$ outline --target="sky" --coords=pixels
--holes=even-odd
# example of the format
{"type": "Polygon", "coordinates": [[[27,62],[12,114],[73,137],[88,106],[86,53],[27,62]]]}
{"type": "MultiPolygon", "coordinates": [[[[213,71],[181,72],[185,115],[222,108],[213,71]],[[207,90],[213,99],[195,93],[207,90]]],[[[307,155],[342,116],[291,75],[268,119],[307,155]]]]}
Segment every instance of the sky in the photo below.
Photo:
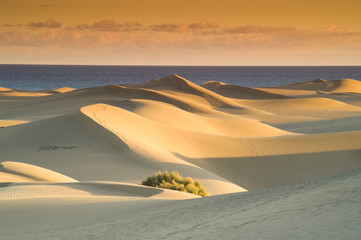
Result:
{"type": "Polygon", "coordinates": [[[85,65],[89,64],[104,65],[226,65],[236,66],[297,65],[361,65],[361,0],[225,0],[221,1],[187,0],[66,0],[0,0],[0,64],[74,64],[85,65]]]}

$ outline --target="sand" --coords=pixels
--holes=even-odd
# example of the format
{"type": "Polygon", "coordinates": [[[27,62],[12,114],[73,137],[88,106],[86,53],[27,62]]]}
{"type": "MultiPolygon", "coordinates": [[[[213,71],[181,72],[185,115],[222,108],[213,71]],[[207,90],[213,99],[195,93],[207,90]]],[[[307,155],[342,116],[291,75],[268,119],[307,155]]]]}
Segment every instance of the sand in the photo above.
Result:
{"type": "Polygon", "coordinates": [[[46,91],[33,92],[0,88],[0,225],[1,239],[161,239],[171,237],[175,239],[246,239],[355,239],[360,235],[361,197],[360,184],[361,170],[361,81],[349,79],[329,81],[318,79],[313,81],[266,88],[247,88],[214,81],[199,85],[175,75],[139,84],[102,86],[83,89],[60,88],[46,91]],[[177,171],[182,175],[198,179],[212,196],[203,198],[190,194],[171,190],[157,189],[140,185],[141,181],[159,170],[177,171]]]}

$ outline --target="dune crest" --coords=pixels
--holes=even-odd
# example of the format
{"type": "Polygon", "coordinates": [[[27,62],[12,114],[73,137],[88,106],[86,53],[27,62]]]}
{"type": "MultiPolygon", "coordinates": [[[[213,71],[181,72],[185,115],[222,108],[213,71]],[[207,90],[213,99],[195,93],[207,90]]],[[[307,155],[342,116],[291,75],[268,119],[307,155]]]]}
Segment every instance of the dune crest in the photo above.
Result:
{"type": "Polygon", "coordinates": [[[0,120],[0,128],[12,126],[21,124],[28,123],[28,121],[14,120],[0,120]]]}
{"type": "Polygon", "coordinates": [[[60,93],[64,93],[73,91],[76,89],[72,88],[66,87],[60,87],[62,88],[57,88],[52,90],[52,91],[60,93]]]}
{"type": "Polygon", "coordinates": [[[133,86],[139,88],[148,88],[158,90],[164,90],[187,93],[198,96],[206,100],[212,107],[227,108],[243,108],[237,104],[229,99],[217,94],[202,87],[193,83],[186,79],[174,74],[168,77],[156,79],[150,81],[142,84],[137,84],[133,86]]]}
{"type": "Polygon", "coordinates": [[[233,85],[228,85],[220,82],[212,81],[213,82],[208,82],[202,86],[205,88],[212,91],[224,96],[231,98],[244,99],[286,99],[291,97],[279,94],[272,93],[252,88],[245,87],[233,85]]]}
{"type": "Polygon", "coordinates": [[[4,92],[13,91],[13,89],[2,87],[0,87],[0,92],[4,92]]]}
{"type": "Polygon", "coordinates": [[[203,85],[203,86],[210,87],[218,87],[223,85],[227,85],[226,83],[219,81],[208,81],[204,84],[203,85]]]}

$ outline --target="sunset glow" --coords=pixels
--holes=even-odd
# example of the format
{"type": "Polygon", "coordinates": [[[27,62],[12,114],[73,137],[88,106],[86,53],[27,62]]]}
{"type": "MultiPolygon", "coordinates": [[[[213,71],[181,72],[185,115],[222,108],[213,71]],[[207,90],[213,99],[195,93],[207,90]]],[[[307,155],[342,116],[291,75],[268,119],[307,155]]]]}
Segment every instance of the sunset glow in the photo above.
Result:
{"type": "Polygon", "coordinates": [[[126,0],[85,1],[55,0],[51,1],[37,0],[0,0],[0,63],[67,64],[156,65],[361,65],[361,23],[359,15],[361,11],[361,2],[357,0],[329,1],[320,0],[290,1],[283,0],[269,1],[264,0],[252,1],[235,0],[225,1],[169,1],[157,0],[153,1],[143,0],[134,1],[126,0]]]}

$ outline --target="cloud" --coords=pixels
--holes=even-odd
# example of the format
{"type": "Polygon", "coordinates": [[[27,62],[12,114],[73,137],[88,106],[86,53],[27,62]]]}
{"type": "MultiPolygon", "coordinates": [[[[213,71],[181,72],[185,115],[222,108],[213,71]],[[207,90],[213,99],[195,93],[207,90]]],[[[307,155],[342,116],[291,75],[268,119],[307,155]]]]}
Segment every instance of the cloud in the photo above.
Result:
{"type": "Polygon", "coordinates": [[[189,29],[187,25],[183,24],[169,24],[165,23],[163,24],[155,25],[151,25],[150,27],[151,31],[166,32],[185,32],[189,29]]]}
{"type": "Polygon", "coordinates": [[[68,28],[69,30],[73,30],[75,29],[81,31],[89,30],[94,31],[105,31],[113,32],[139,30],[142,26],[143,25],[138,22],[130,22],[116,23],[115,21],[111,20],[101,20],[103,21],[96,22],[92,24],[85,24],[75,25],[68,28]]]}
{"type": "Polygon", "coordinates": [[[60,28],[62,25],[62,23],[54,20],[51,17],[43,22],[32,22],[27,24],[28,27],[37,28],[60,28]]]}
{"type": "Polygon", "coordinates": [[[156,25],[152,25],[149,27],[151,31],[166,32],[182,33],[183,32],[193,31],[211,29],[215,29],[219,27],[218,24],[214,23],[210,23],[206,20],[203,20],[200,22],[188,24],[180,24],[172,23],[174,24],[165,23],[156,25]]]}
{"type": "Polygon", "coordinates": [[[144,27],[143,25],[136,21],[131,21],[133,22],[123,22],[122,27],[122,31],[137,31],[145,29],[142,27],[144,27]]]}
{"type": "Polygon", "coordinates": [[[270,26],[250,25],[246,25],[242,26],[238,26],[225,28],[223,30],[224,33],[229,33],[233,34],[238,33],[253,33],[270,34],[288,32],[292,32],[297,31],[296,28],[292,27],[280,27],[270,26]]]}
{"type": "Polygon", "coordinates": [[[246,25],[240,26],[222,27],[222,28],[197,31],[198,39],[208,39],[208,42],[214,42],[211,45],[217,48],[230,48],[238,49],[250,47],[253,48],[280,48],[306,48],[310,47],[331,48],[348,48],[361,49],[360,41],[361,43],[361,32],[352,32],[336,26],[331,26],[315,29],[300,29],[290,26],[281,27],[276,26],[246,25]]]}
{"type": "Polygon", "coordinates": [[[188,25],[189,29],[214,29],[219,27],[218,24],[214,23],[210,23],[206,20],[202,20],[202,21],[198,23],[193,23],[188,25]]]}
{"type": "Polygon", "coordinates": [[[8,28],[13,27],[19,27],[23,25],[21,24],[2,24],[4,25],[0,25],[4,27],[10,27],[8,28]]]}
{"type": "Polygon", "coordinates": [[[121,24],[117,24],[115,21],[111,20],[102,20],[104,21],[97,22],[90,26],[88,27],[94,30],[103,31],[109,31],[116,32],[120,30],[121,26],[121,24]]]}

